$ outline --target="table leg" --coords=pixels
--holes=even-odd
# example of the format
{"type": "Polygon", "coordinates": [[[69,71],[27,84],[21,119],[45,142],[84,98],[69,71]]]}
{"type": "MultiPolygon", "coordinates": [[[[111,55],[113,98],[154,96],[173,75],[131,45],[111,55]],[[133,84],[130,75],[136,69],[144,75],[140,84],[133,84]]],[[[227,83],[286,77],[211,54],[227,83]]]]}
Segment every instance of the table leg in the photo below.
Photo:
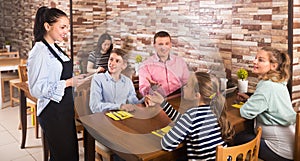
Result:
{"type": "Polygon", "coordinates": [[[95,161],[95,138],[94,140],[93,136],[90,135],[88,131],[84,128],[84,155],[85,159],[83,160],[88,161],[95,161]]]}
{"type": "Polygon", "coordinates": [[[20,119],[22,131],[22,138],[21,145],[21,149],[25,148],[26,137],[27,129],[27,114],[26,99],[25,94],[23,90],[20,90],[20,119]]]}

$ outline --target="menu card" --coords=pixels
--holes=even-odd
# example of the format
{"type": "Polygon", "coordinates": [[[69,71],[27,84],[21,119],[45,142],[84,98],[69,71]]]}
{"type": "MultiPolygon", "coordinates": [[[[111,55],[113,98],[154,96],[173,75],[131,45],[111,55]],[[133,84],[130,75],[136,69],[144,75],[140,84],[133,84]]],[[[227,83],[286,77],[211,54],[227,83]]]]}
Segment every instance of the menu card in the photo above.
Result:
{"type": "Polygon", "coordinates": [[[243,106],[244,102],[240,102],[240,103],[233,104],[232,106],[236,108],[241,108],[243,106]]]}
{"type": "Polygon", "coordinates": [[[130,113],[125,111],[118,110],[120,111],[111,111],[106,113],[106,115],[116,121],[121,120],[122,120],[133,117],[134,116],[130,113]]]}
{"type": "Polygon", "coordinates": [[[156,130],[152,131],[151,133],[157,136],[162,137],[167,133],[168,133],[168,132],[171,128],[171,126],[166,126],[166,127],[156,130]]]}

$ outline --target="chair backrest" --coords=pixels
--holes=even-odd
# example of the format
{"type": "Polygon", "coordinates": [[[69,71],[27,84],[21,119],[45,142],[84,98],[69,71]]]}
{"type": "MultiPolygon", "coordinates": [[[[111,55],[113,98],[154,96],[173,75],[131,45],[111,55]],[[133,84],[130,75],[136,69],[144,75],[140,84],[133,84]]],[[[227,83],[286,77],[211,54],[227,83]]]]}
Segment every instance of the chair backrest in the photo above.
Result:
{"type": "Polygon", "coordinates": [[[245,161],[246,159],[250,161],[258,161],[258,154],[260,146],[260,141],[262,132],[262,128],[260,127],[258,127],[256,137],[252,140],[244,144],[238,145],[239,146],[226,147],[220,146],[222,145],[217,146],[216,153],[216,161],[225,161],[229,160],[233,161],[240,160],[245,161]]]}
{"type": "Polygon", "coordinates": [[[2,58],[1,56],[0,61],[1,66],[15,66],[20,64],[20,58],[14,57],[8,57],[2,58]]]}
{"type": "Polygon", "coordinates": [[[27,73],[27,69],[26,65],[19,65],[18,68],[18,72],[20,81],[22,82],[26,82],[28,80],[27,73]]]}
{"type": "Polygon", "coordinates": [[[87,115],[92,114],[91,110],[90,110],[89,106],[90,90],[91,78],[87,79],[86,80],[83,84],[75,88],[74,97],[74,101],[76,116],[77,114],[76,118],[87,115]]]}
{"type": "Polygon", "coordinates": [[[294,145],[295,143],[294,148],[294,159],[295,161],[299,161],[300,159],[300,111],[297,111],[296,119],[295,130],[295,140],[294,145]]]}

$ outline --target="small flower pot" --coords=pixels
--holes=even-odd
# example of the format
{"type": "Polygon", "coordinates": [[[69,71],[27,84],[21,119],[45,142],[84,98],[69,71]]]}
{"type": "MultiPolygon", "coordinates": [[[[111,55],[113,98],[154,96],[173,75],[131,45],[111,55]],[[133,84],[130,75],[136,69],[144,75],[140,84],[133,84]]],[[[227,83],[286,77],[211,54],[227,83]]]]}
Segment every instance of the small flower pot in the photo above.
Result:
{"type": "Polygon", "coordinates": [[[248,89],[248,80],[243,80],[239,79],[238,82],[238,87],[239,93],[247,93],[248,89]]]}
{"type": "Polygon", "coordinates": [[[7,52],[10,52],[10,45],[5,45],[5,46],[7,50],[7,52]]]}

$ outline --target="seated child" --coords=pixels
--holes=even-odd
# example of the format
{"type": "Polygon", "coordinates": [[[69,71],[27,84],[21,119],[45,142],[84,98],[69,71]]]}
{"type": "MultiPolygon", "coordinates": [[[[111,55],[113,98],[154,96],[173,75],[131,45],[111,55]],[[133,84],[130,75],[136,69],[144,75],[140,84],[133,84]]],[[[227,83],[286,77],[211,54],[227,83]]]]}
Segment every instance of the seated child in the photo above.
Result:
{"type": "Polygon", "coordinates": [[[127,67],[127,54],[124,50],[120,49],[113,49],[110,55],[108,62],[108,70],[104,73],[95,74],[92,79],[91,83],[90,102],[90,108],[93,113],[106,111],[113,110],[118,110],[133,111],[135,106],[131,104],[143,103],[144,99],[139,100],[136,95],[135,89],[132,80],[120,73],[127,67]]]}
{"type": "Polygon", "coordinates": [[[234,132],[233,128],[227,120],[223,109],[225,102],[225,98],[219,91],[219,85],[217,79],[208,73],[198,72],[194,74],[191,74],[186,85],[183,88],[183,98],[190,101],[194,101],[198,104],[192,107],[190,107],[183,115],[176,110],[167,102],[164,99],[158,92],[154,92],[154,94],[145,96],[151,101],[155,103],[159,103],[162,108],[175,124],[167,134],[161,139],[161,145],[164,150],[172,151],[183,141],[185,140],[187,145],[187,160],[215,160],[216,156],[216,148],[218,145],[227,146],[226,142],[231,140],[233,138],[234,132]]]}

